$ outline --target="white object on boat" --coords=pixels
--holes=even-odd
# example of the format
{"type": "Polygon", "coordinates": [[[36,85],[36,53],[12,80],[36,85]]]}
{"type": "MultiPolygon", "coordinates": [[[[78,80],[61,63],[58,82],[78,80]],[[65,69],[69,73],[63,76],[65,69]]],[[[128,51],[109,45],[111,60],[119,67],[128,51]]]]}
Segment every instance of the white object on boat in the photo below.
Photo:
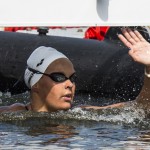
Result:
{"type": "Polygon", "coordinates": [[[37,0],[10,0],[0,0],[1,3],[0,8],[0,26],[6,26],[4,27],[15,26],[126,26],[139,25],[139,26],[143,25],[148,26],[150,23],[149,9],[150,5],[150,0],[93,0],[37,0]]]}
{"type": "MultiPolygon", "coordinates": [[[[59,28],[53,29],[49,28],[47,35],[56,36],[70,37],[79,38],[83,38],[85,37],[85,33],[88,28],[89,27],[74,27],[72,28],[59,28]]],[[[39,34],[37,30],[38,29],[35,29],[30,31],[26,30],[19,30],[15,32],[18,32],[24,33],[35,34],[39,34]]]]}

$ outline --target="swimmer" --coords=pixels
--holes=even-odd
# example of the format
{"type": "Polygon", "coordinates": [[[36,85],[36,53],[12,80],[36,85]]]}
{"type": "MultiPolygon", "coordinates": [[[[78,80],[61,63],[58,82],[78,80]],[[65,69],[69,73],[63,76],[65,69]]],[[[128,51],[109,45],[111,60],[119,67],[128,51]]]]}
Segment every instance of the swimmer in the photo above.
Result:
{"type": "MultiPolygon", "coordinates": [[[[74,67],[71,61],[63,54],[59,52],[54,48],[41,46],[35,50],[33,52],[30,56],[27,61],[27,67],[25,71],[24,78],[26,84],[30,90],[30,95],[31,99],[29,104],[26,105],[18,103],[14,104],[10,106],[4,106],[0,107],[0,112],[12,111],[16,111],[29,110],[37,112],[55,112],[61,110],[67,110],[71,108],[75,92],[75,88],[76,88],[75,84],[76,76],[74,67]]],[[[148,110],[150,105],[150,91],[149,93],[150,87],[150,45],[142,36],[138,31],[132,31],[129,29],[123,29],[123,35],[118,35],[119,39],[128,47],[130,48],[129,54],[133,59],[133,60],[137,62],[145,65],[145,74],[144,83],[141,92],[135,100],[130,103],[135,103],[139,106],[141,106],[144,110],[148,110]]],[[[102,107],[96,106],[83,106],[83,108],[89,109],[103,109],[110,108],[123,107],[130,102],[127,102],[122,103],[114,104],[102,107]]]]}
{"type": "Polygon", "coordinates": [[[75,91],[75,81],[76,77],[74,67],[70,60],[63,54],[59,52],[55,49],[50,47],[41,46],[34,50],[32,54],[30,56],[27,61],[27,67],[25,71],[24,78],[25,82],[27,86],[30,90],[30,96],[31,100],[29,104],[26,105],[18,103],[10,106],[3,106],[0,108],[0,112],[9,111],[30,110],[38,112],[53,112],[59,110],[67,110],[71,107],[75,91]]]}

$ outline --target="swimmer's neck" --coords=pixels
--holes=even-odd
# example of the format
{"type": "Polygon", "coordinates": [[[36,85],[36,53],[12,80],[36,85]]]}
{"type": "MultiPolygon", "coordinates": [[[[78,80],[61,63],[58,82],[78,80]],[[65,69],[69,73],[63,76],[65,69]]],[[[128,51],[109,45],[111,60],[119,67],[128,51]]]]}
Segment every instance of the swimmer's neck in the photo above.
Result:
{"type": "Polygon", "coordinates": [[[31,102],[32,103],[28,103],[26,106],[29,111],[40,112],[56,112],[56,110],[53,110],[45,106],[45,104],[37,105],[35,103],[31,102]]]}

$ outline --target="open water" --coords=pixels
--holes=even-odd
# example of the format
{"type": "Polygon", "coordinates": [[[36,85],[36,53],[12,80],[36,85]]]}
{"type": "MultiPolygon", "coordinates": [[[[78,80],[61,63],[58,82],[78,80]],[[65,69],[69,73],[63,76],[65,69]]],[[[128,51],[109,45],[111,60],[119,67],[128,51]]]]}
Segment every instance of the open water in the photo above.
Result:
{"type": "MultiPolygon", "coordinates": [[[[29,111],[8,113],[0,113],[0,150],[25,150],[30,149],[35,150],[39,149],[44,150],[50,150],[48,149],[57,150],[117,150],[150,150],[150,120],[146,118],[143,110],[135,109],[134,106],[129,106],[123,109],[111,109],[95,111],[93,110],[85,110],[78,107],[72,109],[68,111],[63,112],[63,111],[55,113],[34,113],[29,111]]],[[[29,101],[28,93],[21,94],[13,97],[10,93],[0,94],[1,105],[8,105],[8,104],[21,101],[25,103],[29,101]]],[[[78,100],[81,100],[88,97],[78,97],[78,100]]]]}

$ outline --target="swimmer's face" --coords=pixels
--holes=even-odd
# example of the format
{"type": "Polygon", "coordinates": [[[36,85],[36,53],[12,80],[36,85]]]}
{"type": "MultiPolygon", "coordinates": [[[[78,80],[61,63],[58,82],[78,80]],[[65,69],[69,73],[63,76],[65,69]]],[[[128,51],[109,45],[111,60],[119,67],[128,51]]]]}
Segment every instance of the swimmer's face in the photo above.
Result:
{"type": "MultiPolygon", "coordinates": [[[[41,99],[44,103],[46,109],[49,111],[66,110],[70,108],[72,103],[75,92],[75,83],[70,81],[69,79],[63,82],[57,82],[53,81],[50,77],[43,75],[41,79],[40,79],[38,83],[39,91],[39,95],[41,99]]],[[[49,74],[54,73],[61,73],[65,75],[68,78],[75,73],[75,71],[73,65],[69,60],[65,58],[61,58],[61,59],[56,60],[51,64],[49,66],[45,72],[45,73],[49,74]]]]}

